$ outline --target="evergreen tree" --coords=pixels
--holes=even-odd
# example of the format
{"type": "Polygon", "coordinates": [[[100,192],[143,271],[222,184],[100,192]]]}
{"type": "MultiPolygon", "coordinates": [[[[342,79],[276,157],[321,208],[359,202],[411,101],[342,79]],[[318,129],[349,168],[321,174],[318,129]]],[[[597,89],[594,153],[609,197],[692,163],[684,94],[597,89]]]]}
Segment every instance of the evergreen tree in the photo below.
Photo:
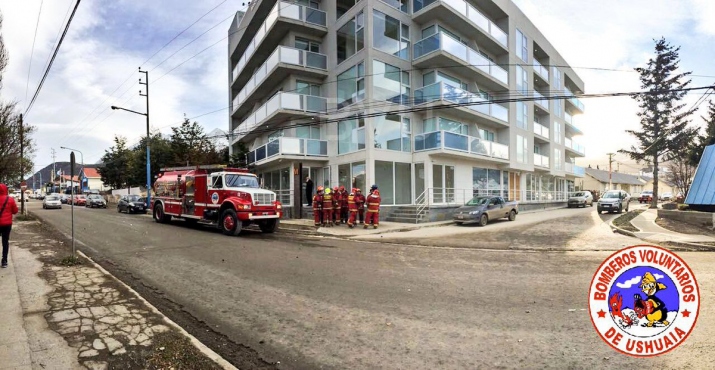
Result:
{"type": "Polygon", "coordinates": [[[640,75],[641,86],[646,92],[632,95],[639,105],[640,130],[627,130],[628,133],[636,137],[638,145],[632,146],[630,150],[619,150],[619,152],[627,155],[638,162],[644,161],[653,166],[653,199],[651,208],[656,208],[658,197],[659,163],[683,149],[677,147],[694,134],[694,130],[688,128],[690,111],[682,111],[685,105],[682,101],[687,92],[683,90],[690,84],[691,80],[687,78],[692,72],[678,72],[679,60],[679,47],[673,47],[662,38],[655,41],[655,57],[650,59],[646,68],[634,68],[640,75]]]}
{"type": "Polygon", "coordinates": [[[192,124],[186,116],[184,121],[179,127],[172,127],[172,132],[170,143],[172,149],[174,153],[174,164],[178,166],[197,165],[207,164],[206,161],[211,159],[211,152],[216,150],[205,133],[203,127],[199,125],[195,120],[192,124]]]}
{"type": "MultiPolygon", "coordinates": [[[[161,168],[171,166],[175,163],[173,150],[169,141],[163,137],[159,131],[151,132],[151,169],[152,185],[155,178],[159,173],[161,168]]],[[[133,184],[141,184],[143,187],[146,183],[146,137],[143,137],[132,152],[132,166],[130,170],[130,182],[133,184]]]]}
{"type": "Polygon", "coordinates": [[[126,138],[115,135],[114,141],[115,145],[109,148],[102,157],[103,165],[97,168],[103,182],[115,189],[120,189],[131,184],[132,153],[128,148],[126,138]]]}

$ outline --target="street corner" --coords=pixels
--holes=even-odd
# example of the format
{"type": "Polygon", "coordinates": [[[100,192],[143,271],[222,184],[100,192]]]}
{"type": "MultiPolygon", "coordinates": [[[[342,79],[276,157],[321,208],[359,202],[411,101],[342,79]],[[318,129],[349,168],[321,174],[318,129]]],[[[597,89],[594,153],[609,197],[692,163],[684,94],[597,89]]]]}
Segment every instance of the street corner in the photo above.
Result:
{"type": "Polygon", "coordinates": [[[63,338],[81,366],[91,369],[128,368],[186,368],[217,369],[222,368],[192,344],[186,336],[130,290],[85,258],[77,258],[78,263],[68,263],[71,252],[67,242],[47,234],[48,231],[34,225],[19,225],[14,231],[14,246],[29,251],[40,261],[42,266],[38,274],[47,285],[46,304],[43,315],[49,329],[63,338]]]}

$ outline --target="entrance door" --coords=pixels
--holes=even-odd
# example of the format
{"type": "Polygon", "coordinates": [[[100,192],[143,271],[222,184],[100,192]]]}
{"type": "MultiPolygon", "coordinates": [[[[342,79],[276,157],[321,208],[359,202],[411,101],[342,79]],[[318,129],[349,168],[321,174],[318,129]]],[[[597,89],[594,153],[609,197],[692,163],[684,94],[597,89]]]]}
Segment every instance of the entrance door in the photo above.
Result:
{"type": "Polygon", "coordinates": [[[455,170],[454,166],[444,165],[433,165],[433,203],[451,203],[455,201],[454,197],[455,189],[455,170]]]}
{"type": "MultiPolygon", "coordinates": [[[[424,196],[428,196],[428,194],[423,194],[425,190],[425,170],[424,163],[416,163],[414,169],[415,167],[414,175],[415,193],[414,193],[416,197],[424,196]]],[[[417,200],[424,201],[424,199],[416,199],[417,200]]]]}

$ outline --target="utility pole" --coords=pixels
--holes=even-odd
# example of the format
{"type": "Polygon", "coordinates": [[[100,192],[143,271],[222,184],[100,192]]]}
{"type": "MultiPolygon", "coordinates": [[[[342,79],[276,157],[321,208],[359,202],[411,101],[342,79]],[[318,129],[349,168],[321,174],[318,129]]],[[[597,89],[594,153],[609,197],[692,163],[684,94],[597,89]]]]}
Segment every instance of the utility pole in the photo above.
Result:
{"type": "Polygon", "coordinates": [[[146,200],[147,202],[146,206],[147,208],[151,207],[151,180],[150,147],[150,127],[149,104],[149,86],[148,71],[142,71],[140,66],[139,68],[139,72],[145,74],[145,82],[142,82],[141,77],[138,84],[146,86],[146,94],[142,94],[140,89],[140,96],[146,96],[146,180],[147,196],[146,200]]]}
{"type": "Polygon", "coordinates": [[[614,153],[607,153],[607,154],[609,157],[609,189],[607,190],[613,190],[612,187],[612,165],[613,161],[612,157],[616,154],[614,153]]]}
{"type": "Polygon", "coordinates": [[[20,156],[21,188],[21,214],[24,215],[25,213],[25,189],[22,188],[22,184],[24,181],[24,143],[23,120],[23,114],[21,113],[19,117],[19,126],[20,148],[20,156]]]}
{"type": "Polygon", "coordinates": [[[54,177],[55,179],[57,175],[56,172],[56,152],[54,148],[51,148],[52,157],[53,161],[53,168],[51,176],[52,190],[53,194],[55,192],[54,183],[54,177]]]}

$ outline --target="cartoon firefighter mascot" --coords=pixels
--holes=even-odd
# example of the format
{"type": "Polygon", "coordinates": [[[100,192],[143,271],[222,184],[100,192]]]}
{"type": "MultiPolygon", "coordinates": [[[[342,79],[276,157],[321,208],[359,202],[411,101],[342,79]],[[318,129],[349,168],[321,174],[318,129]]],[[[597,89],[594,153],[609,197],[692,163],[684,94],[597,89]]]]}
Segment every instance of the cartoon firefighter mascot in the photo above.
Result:
{"type": "Polygon", "coordinates": [[[670,325],[667,319],[668,311],[663,301],[656,296],[657,292],[666,289],[665,285],[661,283],[657,283],[655,278],[650,272],[646,272],[643,277],[640,287],[647,297],[644,301],[640,294],[636,294],[635,297],[634,309],[638,317],[641,318],[645,317],[648,321],[646,326],[653,327],[655,323],[659,322],[666,326],[670,325]]]}

